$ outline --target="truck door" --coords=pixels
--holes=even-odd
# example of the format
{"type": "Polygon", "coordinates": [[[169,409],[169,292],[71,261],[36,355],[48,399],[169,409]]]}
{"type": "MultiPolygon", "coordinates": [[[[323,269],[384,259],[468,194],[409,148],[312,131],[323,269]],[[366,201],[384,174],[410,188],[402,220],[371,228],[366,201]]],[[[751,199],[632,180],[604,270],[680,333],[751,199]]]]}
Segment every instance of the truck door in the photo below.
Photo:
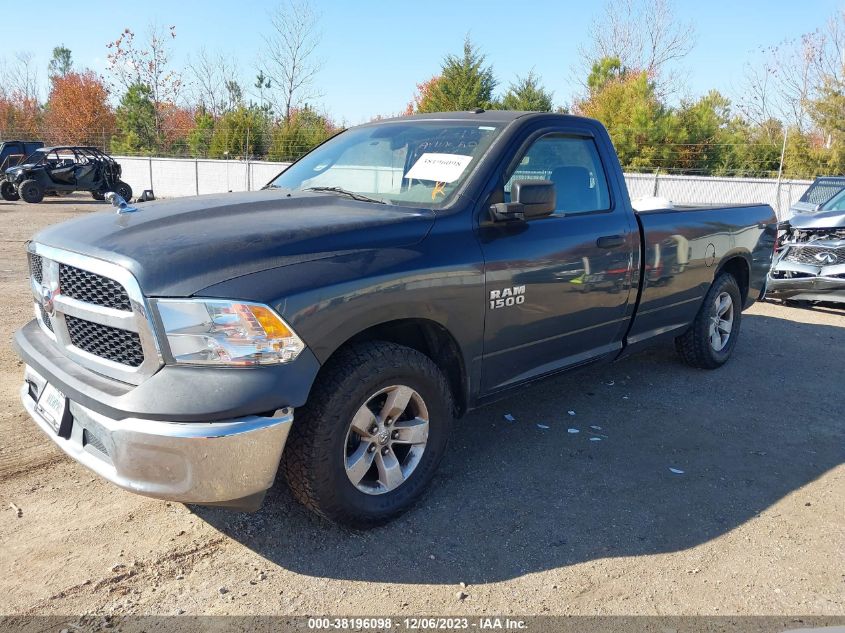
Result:
{"type": "Polygon", "coordinates": [[[635,251],[638,247],[638,231],[627,208],[615,200],[595,139],[585,130],[546,130],[530,134],[503,172],[499,199],[495,190],[491,199],[509,201],[510,186],[515,180],[548,179],[556,185],[556,210],[552,216],[525,221],[493,222],[484,208],[480,211],[478,229],[485,263],[486,309],[481,392],[488,393],[536,376],[618,351],[629,316],[635,251]]]}

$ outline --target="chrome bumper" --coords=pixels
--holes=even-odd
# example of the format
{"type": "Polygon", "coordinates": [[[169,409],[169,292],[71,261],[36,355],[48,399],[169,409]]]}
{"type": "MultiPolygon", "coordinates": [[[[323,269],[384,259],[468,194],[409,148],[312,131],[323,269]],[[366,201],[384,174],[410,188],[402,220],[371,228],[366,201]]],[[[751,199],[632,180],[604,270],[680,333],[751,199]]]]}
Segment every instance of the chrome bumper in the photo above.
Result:
{"type": "Polygon", "coordinates": [[[225,505],[243,509],[256,509],[264,494],[273,484],[293,418],[292,409],[279,409],[274,417],[249,416],[211,423],[180,423],[132,418],[114,420],[68,400],[71,417],[70,426],[59,435],[36,409],[37,396],[45,386],[46,380],[28,365],[20,394],[23,405],[36,423],[65,453],[106,479],[127,490],[147,496],[187,503],[225,505]]]}

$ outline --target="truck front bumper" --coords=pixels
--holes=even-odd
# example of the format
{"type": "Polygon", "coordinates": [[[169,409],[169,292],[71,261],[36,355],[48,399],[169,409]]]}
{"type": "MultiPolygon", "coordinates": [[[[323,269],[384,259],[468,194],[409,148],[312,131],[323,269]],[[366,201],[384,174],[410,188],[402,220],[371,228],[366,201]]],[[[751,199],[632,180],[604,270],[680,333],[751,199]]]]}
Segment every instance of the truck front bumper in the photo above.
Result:
{"type": "Polygon", "coordinates": [[[39,397],[48,381],[28,365],[20,396],[25,409],[42,430],[67,454],[96,473],[124,489],[147,496],[187,503],[223,505],[245,510],[257,510],[267,489],[272,487],[293,417],[292,408],[280,409],[272,417],[248,416],[210,423],[183,423],[133,418],[114,420],[68,399],[65,419],[57,432],[37,406],[39,397]]]}

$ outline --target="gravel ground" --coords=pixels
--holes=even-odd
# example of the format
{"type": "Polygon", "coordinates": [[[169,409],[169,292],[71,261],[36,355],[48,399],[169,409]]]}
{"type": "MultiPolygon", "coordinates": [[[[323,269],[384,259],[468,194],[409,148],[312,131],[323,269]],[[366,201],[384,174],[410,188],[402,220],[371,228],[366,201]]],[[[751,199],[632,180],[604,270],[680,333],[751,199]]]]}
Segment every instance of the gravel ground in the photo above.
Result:
{"type": "Polygon", "coordinates": [[[65,457],[23,413],[17,395],[23,368],[11,349],[12,332],[32,317],[23,242],[41,227],[103,208],[80,195],[35,205],[0,202],[0,534],[0,614],[394,614],[773,614],[845,615],[845,426],[841,406],[845,311],[832,309],[801,310],[764,302],[745,313],[741,337],[732,362],[716,372],[695,371],[681,365],[668,345],[617,363],[553,379],[466,417],[456,425],[450,448],[431,491],[415,509],[387,527],[359,534],[331,526],[298,507],[280,481],[259,513],[248,515],[157,501],[123,492],[65,457]]]}

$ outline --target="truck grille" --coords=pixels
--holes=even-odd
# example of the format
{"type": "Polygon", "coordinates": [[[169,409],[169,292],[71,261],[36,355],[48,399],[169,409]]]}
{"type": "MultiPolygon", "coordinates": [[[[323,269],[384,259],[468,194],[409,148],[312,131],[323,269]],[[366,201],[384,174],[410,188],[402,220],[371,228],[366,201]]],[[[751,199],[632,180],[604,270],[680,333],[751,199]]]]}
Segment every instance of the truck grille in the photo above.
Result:
{"type": "Polygon", "coordinates": [[[30,272],[32,279],[39,284],[41,284],[43,280],[43,274],[42,261],[41,257],[32,253],[28,253],[30,272]]]}
{"type": "Polygon", "coordinates": [[[808,246],[795,247],[793,246],[785,256],[783,260],[818,266],[828,266],[832,265],[845,264],[845,248],[834,249],[822,247],[808,246]],[[821,255],[826,253],[827,257],[821,255]]]}
{"type": "Polygon", "coordinates": [[[140,366],[144,359],[140,338],[136,333],[92,322],[66,315],[65,319],[71,343],[76,347],[91,354],[104,358],[111,361],[134,367],[140,366]]]}
{"type": "Polygon", "coordinates": [[[96,305],[126,311],[131,311],[130,301],[125,289],[117,282],[101,275],[64,264],[59,264],[59,282],[61,294],[96,305]]]}
{"type": "Polygon", "coordinates": [[[42,321],[44,325],[48,330],[52,332],[53,328],[51,319],[42,305],[38,304],[38,308],[42,321]]]}
{"type": "Polygon", "coordinates": [[[29,252],[29,264],[35,310],[42,328],[48,332],[62,351],[77,362],[97,372],[136,384],[156,370],[161,363],[141,294],[133,277],[120,267],[72,253],[36,246],[34,252],[29,252]]]}

